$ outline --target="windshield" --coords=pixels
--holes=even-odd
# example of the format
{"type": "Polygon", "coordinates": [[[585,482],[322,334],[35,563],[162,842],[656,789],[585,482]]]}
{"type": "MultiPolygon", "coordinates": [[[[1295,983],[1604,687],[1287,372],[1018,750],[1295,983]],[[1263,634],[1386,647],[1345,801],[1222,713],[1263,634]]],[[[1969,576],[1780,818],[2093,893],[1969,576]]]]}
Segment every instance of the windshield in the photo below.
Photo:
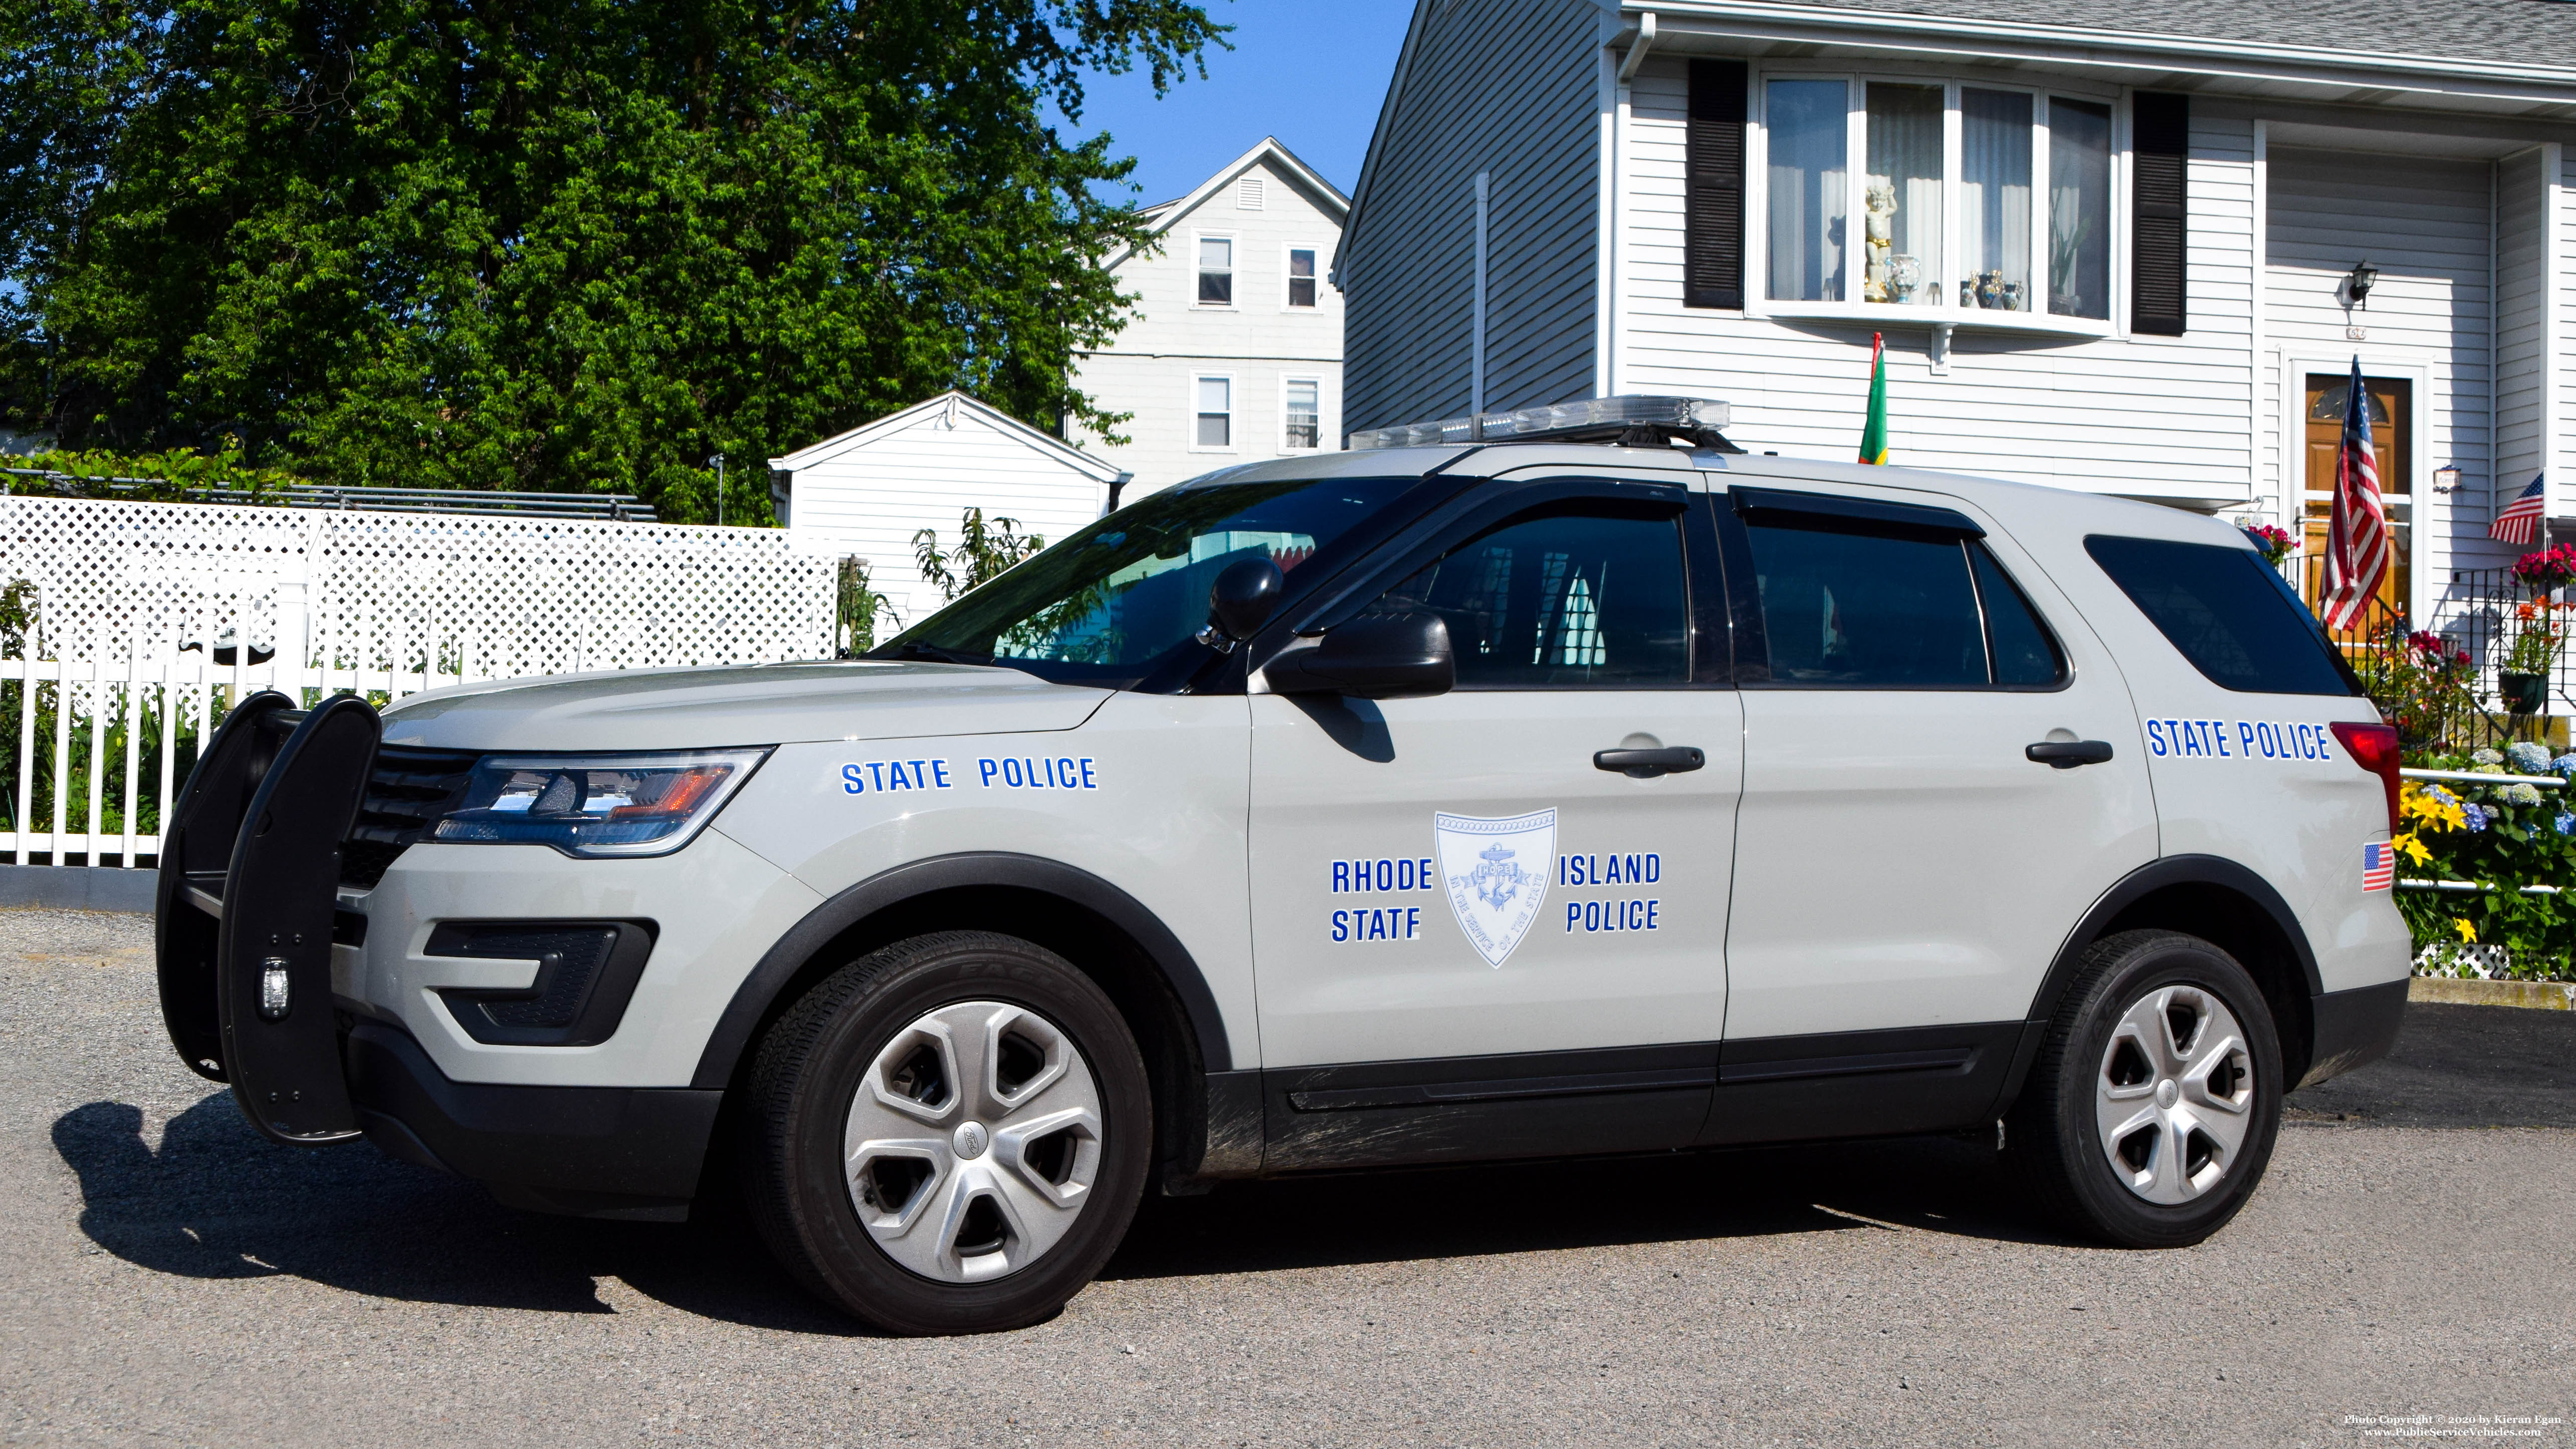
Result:
{"type": "Polygon", "coordinates": [[[1182,486],[1146,498],[1079,531],[900,634],[878,653],[886,656],[1011,665],[1062,682],[1122,685],[1143,677],[1155,663],[1190,641],[1207,621],[1209,590],[1217,574],[1238,559],[1268,557],[1290,574],[1323,548],[1421,480],[1410,476],[1390,479],[1298,480],[1182,486]]]}

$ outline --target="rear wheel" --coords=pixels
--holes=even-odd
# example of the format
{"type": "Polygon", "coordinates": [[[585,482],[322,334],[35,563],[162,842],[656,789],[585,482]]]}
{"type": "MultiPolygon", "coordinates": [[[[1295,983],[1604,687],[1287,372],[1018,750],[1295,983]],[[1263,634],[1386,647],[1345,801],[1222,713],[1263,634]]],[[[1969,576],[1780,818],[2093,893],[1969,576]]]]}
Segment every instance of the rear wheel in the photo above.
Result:
{"type": "Polygon", "coordinates": [[[2134,931],[2107,938],[2090,949],[2046,1036],[2008,1133],[2011,1154],[2042,1202],[2071,1228],[2122,1246],[2146,1248],[2188,1246],[2215,1233],[2243,1207],[2269,1162],[2282,1106],[2281,1056],[2274,1021],[2255,982],[2226,951],[2179,932],[2134,931]]]}
{"type": "Polygon", "coordinates": [[[818,1295],[884,1328],[911,1334],[978,1332],[1018,1327],[1052,1314],[1090,1279],[1121,1238],[1140,1199],[1151,1136],[1146,1077],[1134,1040],[1105,994],[1063,959],[1024,940],[987,933],[952,932],[900,941],[840,970],[791,1009],[764,1039],[749,1082],[754,1131],[748,1188],[753,1214],[774,1253],[818,1295]]]}

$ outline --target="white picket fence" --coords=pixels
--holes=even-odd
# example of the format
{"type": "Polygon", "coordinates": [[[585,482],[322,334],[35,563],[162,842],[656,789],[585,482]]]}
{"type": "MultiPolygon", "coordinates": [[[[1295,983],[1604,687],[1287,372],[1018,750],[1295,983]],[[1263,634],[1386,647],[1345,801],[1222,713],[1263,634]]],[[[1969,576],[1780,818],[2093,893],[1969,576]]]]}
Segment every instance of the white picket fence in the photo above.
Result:
{"type": "Polygon", "coordinates": [[[0,496],[0,589],[25,580],[34,614],[22,640],[0,651],[0,741],[14,742],[14,768],[1,772],[0,862],[132,866],[158,854],[158,810],[183,782],[185,765],[234,701],[273,688],[310,702],[339,691],[389,699],[460,682],[569,672],[826,657],[831,651],[832,561],[790,554],[784,531],[482,515],[393,513],[0,496]]]}

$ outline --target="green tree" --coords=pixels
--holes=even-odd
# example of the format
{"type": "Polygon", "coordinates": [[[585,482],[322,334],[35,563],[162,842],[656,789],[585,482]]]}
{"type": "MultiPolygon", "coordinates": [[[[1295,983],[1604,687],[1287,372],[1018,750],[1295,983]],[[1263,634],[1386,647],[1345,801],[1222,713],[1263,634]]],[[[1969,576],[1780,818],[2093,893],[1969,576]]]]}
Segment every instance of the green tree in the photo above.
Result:
{"type": "Polygon", "coordinates": [[[922,577],[940,589],[945,600],[952,601],[996,577],[1047,547],[1043,536],[1020,533],[1018,520],[996,517],[988,523],[980,507],[969,507],[962,512],[958,545],[943,554],[936,529],[919,529],[914,538],[916,565],[922,577]]]}
{"type": "MultiPolygon", "coordinates": [[[[1049,107],[1079,118],[1084,72],[1144,69],[1161,90],[1225,30],[1185,0],[680,0],[0,0],[0,278],[0,404],[13,424],[53,427],[67,448],[212,450],[237,437],[246,462],[330,483],[636,491],[679,520],[713,517],[711,454],[768,457],[951,386],[1029,419],[1118,424],[1071,384],[1070,355],[1113,334],[1123,303],[1098,261],[1142,236],[1135,212],[1094,194],[1130,170],[1101,137],[1071,146],[1048,124],[1049,107]]],[[[763,479],[736,475],[727,514],[755,519],[769,507],[763,479]]]]}

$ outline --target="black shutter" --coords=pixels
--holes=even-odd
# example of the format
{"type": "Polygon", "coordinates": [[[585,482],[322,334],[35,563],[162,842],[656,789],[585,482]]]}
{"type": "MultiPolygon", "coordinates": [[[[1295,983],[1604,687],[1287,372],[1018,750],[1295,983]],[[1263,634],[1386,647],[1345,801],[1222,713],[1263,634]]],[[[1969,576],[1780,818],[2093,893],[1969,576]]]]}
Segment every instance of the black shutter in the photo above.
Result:
{"type": "Polygon", "coordinates": [[[2189,145],[2189,111],[2187,95],[2140,92],[2133,96],[2133,162],[2132,331],[2179,337],[2187,328],[2187,161],[2189,145]]]}
{"type": "Polygon", "coordinates": [[[1689,64],[1686,187],[1684,304],[1691,307],[1740,308],[1744,305],[1744,152],[1749,67],[1742,61],[1694,61],[1689,64]]]}

